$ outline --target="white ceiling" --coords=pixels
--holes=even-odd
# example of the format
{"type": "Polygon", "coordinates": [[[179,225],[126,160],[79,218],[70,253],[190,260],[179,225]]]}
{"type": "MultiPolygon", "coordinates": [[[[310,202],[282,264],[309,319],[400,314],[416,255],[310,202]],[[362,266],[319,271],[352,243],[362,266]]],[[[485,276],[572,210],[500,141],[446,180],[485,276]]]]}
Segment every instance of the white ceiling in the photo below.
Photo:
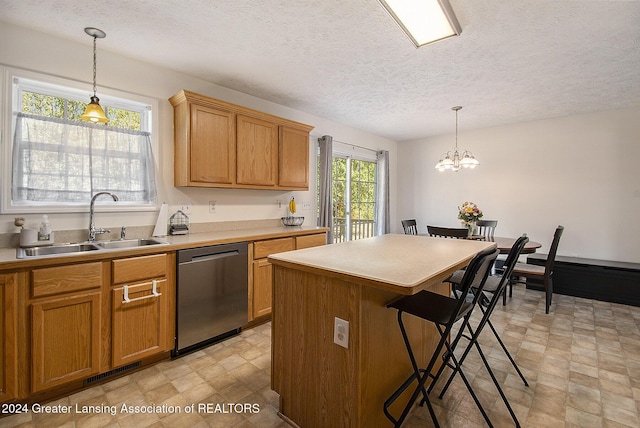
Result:
{"type": "Polygon", "coordinates": [[[462,27],[462,35],[417,50],[376,0],[151,0],[79,2],[75,0],[0,0],[2,20],[87,44],[92,42],[82,29],[91,25],[106,31],[107,37],[97,43],[99,48],[196,76],[211,82],[398,141],[454,132],[455,114],[449,109],[455,105],[465,106],[459,114],[459,131],[531,120],[614,109],[640,107],[640,0],[449,0],[462,27]]]}

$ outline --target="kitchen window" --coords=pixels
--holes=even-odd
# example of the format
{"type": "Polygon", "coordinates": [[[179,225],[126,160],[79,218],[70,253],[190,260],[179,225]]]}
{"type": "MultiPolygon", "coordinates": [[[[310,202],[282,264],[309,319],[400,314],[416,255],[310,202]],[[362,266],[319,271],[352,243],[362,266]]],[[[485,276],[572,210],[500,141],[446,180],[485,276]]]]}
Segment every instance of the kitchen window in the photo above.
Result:
{"type": "Polygon", "coordinates": [[[4,105],[9,105],[9,117],[5,118],[5,129],[11,129],[11,139],[5,137],[5,172],[3,176],[3,212],[70,212],[85,211],[93,194],[100,191],[112,191],[120,197],[119,209],[136,210],[155,210],[156,187],[155,180],[156,165],[153,156],[152,119],[155,101],[130,94],[100,91],[101,104],[110,120],[107,124],[88,123],[80,120],[88,99],[88,91],[76,83],[35,73],[6,70],[7,88],[11,88],[4,105]]]}

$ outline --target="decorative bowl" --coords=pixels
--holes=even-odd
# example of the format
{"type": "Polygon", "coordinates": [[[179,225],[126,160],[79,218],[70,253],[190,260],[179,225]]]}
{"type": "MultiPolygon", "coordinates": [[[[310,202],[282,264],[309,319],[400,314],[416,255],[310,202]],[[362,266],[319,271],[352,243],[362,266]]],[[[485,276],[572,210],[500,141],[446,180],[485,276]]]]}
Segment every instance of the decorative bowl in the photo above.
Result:
{"type": "Polygon", "coordinates": [[[304,221],[304,217],[289,216],[287,217],[281,217],[281,220],[284,226],[300,226],[302,225],[304,221]]]}

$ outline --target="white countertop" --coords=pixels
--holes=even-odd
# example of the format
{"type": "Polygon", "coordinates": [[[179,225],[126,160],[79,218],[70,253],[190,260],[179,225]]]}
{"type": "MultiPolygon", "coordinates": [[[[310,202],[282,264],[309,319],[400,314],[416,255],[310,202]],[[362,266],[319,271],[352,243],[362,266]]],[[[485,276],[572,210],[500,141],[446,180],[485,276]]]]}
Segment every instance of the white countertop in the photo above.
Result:
{"type": "Polygon", "coordinates": [[[461,240],[410,235],[390,234],[376,237],[270,255],[269,260],[273,264],[337,276],[350,280],[363,282],[376,287],[403,294],[412,294],[435,283],[439,283],[454,271],[464,266],[479,252],[496,244],[491,242],[468,240],[461,240]]]}
{"type": "Polygon", "coordinates": [[[122,256],[151,254],[161,252],[212,245],[246,241],[252,241],[325,232],[328,228],[301,226],[303,227],[290,227],[281,226],[277,227],[264,227],[189,234],[185,235],[169,236],[157,238],[168,242],[168,245],[161,245],[147,246],[128,249],[101,251],[95,251],[71,254],[62,254],[54,257],[21,259],[16,259],[16,248],[0,248],[0,269],[9,269],[33,266],[40,266],[50,264],[56,264],[60,262],[77,262],[122,256]]]}

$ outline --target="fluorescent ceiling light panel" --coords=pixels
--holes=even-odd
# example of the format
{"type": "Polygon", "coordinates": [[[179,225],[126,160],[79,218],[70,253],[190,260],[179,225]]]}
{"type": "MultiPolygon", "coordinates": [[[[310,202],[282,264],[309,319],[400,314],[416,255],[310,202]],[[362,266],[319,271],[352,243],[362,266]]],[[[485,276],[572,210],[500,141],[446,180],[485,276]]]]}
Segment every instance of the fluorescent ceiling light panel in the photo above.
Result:
{"type": "Polygon", "coordinates": [[[384,7],[413,42],[418,47],[460,34],[461,29],[450,5],[447,0],[379,0],[384,7]]]}

